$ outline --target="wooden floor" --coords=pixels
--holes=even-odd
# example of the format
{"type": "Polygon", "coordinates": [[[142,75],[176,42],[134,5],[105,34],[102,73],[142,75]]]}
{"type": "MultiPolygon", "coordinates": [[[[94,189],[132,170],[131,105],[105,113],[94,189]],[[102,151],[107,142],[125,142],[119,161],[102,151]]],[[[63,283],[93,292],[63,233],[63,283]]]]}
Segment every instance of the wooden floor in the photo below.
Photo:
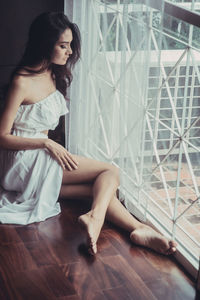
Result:
{"type": "Polygon", "coordinates": [[[94,258],[87,256],[84,249],[84,235],[77,225],[77,216],[87,209],[82,207],[83,202],[75,201],[61,201],[62,213],[58,216],[49,219],[43,222],[26,226],[0,225],[0,299],[47,300],[59,299],[64,300],[76,300],[80,299],[87,300],[137,300],[154,299],[171,300],[200,299],[195,291],[194,284],[179,267],[173,259],[162,256],[145,249],[130,244],[127,235],[110,225],[105,225],[100,236],[98,245],[99,251],[98,255],[94,258]]]}

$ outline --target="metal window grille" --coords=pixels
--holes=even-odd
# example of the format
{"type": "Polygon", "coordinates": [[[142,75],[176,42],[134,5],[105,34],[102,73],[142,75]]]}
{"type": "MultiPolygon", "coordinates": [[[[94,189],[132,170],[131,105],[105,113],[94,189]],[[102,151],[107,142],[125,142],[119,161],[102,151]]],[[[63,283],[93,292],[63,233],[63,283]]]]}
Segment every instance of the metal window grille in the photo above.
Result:
{"type": "MultiPolygon", "coordinates": [[[[198,27],[179,18],[177,9],[177,16],[168,14],[173,6],[169,1],[135,0],[114,1],[86,0],[80,1],[74,0],[73,19],[80,27],[82,35],[82,59],[75,71],[73,84],[71,88],[69,149],[73,152],[112,162],[121,168],[121,183],[120,187],[121,195],[128,209],[142,219],[155,225],[161,232],[176,239],[180,244],[178,256],[193,275],[197,276],[199,259],[200,237],[199,189],[200,185],[200,149],[199,145],[200,129],[200,54],[199,50],[200,40],[200,31],[198,27]],[[165,11],[165,2],[168,3],[167,9],[168,15],[165,11]]],[[[187,10],[183,17],[187,19],[187,10]]]]}

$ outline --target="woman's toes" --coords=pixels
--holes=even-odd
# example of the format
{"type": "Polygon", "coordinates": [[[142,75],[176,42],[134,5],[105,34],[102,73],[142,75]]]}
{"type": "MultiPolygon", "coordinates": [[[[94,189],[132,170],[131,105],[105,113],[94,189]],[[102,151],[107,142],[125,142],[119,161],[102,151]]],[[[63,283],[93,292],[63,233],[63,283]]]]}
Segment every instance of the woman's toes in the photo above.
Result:
{"type": "Polygon", "coordinates": [[[88,249],[89,254],[91,255],[95,255],[97,252],[97,244],[95,243],[91,243],[88,249]]]}
{"type": "Polygon", "coordinates": [[[88,214],[83,215],[78,218],[78,220],[83,226],[85,230],[87,237],[87,245],[89,254],[94,255],[97,253],[97,242],[100,232],[104,220],[102,219],[94,218],[90,213],[86,213],[88,214]]]}
{"type": "Polygon", "coordinates": [[[97,245],[92,236],[88,236],[87,240],[88,250],[89,254],[91,255],[95,255],[97,252],[97,245]]]}
{"type": "Polygon", "coordinates": [[[177,243],[174,241],[170,241],[152,228],[148,226],[145,225],[141,227],[132,232],[130,235],[132,242],[138,245],[144,246],[154,250],[157,252],[167,255],[174,253],[176,250],[177,243]]]}

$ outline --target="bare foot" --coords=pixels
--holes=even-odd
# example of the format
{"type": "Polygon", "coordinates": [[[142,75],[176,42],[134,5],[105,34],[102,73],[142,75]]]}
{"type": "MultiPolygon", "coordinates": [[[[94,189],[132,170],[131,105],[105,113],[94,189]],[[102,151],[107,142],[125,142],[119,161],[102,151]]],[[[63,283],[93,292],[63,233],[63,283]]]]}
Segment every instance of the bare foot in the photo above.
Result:
{"type": "Polygon", "coordinates": [[[139,245],[155,250],[155,251],[166,255],[170,255],[176,251],[177,244],[174,240],[169,240],[156,231],[152,228],[146,225],[144,225],[131,232],[130,237],[131,241],[136,244],[139,245]]]}
{"type": "Polygon", "coordinates": [[[92,255],[96,254],[97,252],[97,244],[96,244],[102,227],[103,225],[104,220],[102,219],[95,218],[94,215],[93,217],[89,211],[87,214],[81,215],[78,219],[79,223],[83,226],[86,232],[87,236],[87,240],[88,252],[92,255]]]}

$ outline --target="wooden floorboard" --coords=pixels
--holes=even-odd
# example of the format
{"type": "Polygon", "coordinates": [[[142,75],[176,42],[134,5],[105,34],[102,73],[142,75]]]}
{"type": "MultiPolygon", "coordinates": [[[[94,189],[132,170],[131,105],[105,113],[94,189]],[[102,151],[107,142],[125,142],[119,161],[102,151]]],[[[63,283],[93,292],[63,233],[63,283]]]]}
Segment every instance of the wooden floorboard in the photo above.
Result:
{"type": "Polygon", "coordinates": [[[98,243],[98,253],[95,258],[88,256],[84,246],[85,239],[84,234],[78,226],[77,216],[87,211],[87,207],[80,201],[71,200],[65,201],[61,200],[62,212],[59,216],[54,217],[40,223],[31,224],[26,226],[8,225],[0,225],[0,300],[52,300],[56,299],[65,300],[159,300],[195,300],[200,299],[200,295],[196,292],[194,283],[187,273],[176,263],[175,259],[163,256],[141,247],[131,245],[127,234],[107,223],[103,228],[98,243]]]}

